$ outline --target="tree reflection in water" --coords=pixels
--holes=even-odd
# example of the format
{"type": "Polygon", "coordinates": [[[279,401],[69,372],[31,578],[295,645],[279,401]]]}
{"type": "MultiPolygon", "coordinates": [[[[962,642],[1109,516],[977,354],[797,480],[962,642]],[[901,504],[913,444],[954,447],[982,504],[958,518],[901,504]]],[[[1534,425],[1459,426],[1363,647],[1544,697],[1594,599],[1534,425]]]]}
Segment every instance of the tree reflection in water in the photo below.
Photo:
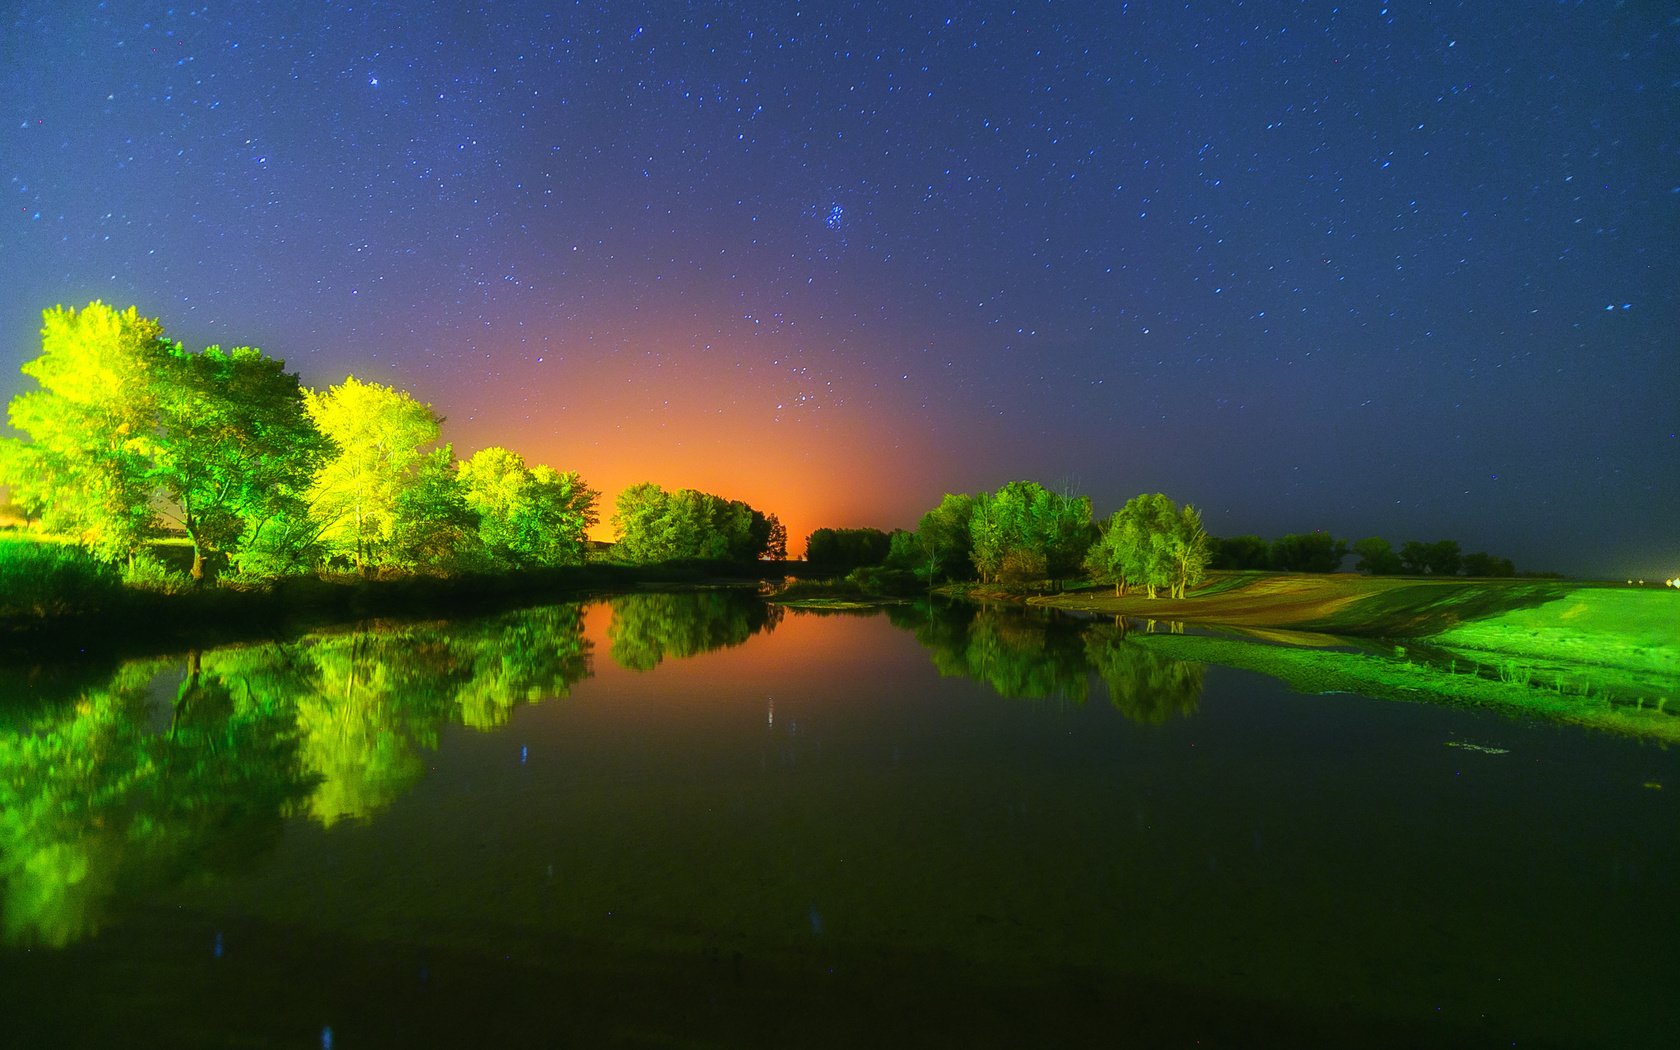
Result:
{"type": "Polygon", "coordinates": [[[1103,682],[1113,706],[1132,721],[1159,725],[1174,715],[1188,716],[1198,709],[1205,665],[1164,657],[1131,638],[1124,622],[1079,621],[1030,609],[922,602],[888,609],[893,624],[911,631],[928,650],[941,675],[969,677],[986,683],[1003,697],[1033,699],[1058,698],[1082,704],[1087,698],[1092,673],[1103,682]]]}
{"type": "Polygon", "coordinates": [[[516,704],[567,695],[572,684],[592,673],[578,605],[518,611],[471,622],[369,628],[308,636],[294,642],[190,653],[185,661],[160,659],[126,663],[97,687],[73,684],[54,701],[8,707],[0,731],[0,903],[6,941],[61,946],[98,932],[116,893],[238,867],[271,848],[287,815],[303,812],[324,824],[371,816],[418,780],[444,726],[455,722],[484,729],[505,723],[516,704]],[[172,674],[181,682],[171,699],[157,690],[172,674]]]}
{"type": "MultiPolygon", "coordinates": [[[[304,814],[323,825],[370,818],[420,779],[446,725],[486,729],[505,725],[517,705],[566,695],[593,671],[579,605],[559,605],[462,622],[383,625],[310,635],[289,643],[243,646],[124,664],[104,677],[12,673],[0,687],[31,698],[0,706],[0,930],[8,942],[62,946],[94,934],[107,922],[118,896],[241,867],[271,850],[287,817],[304,814]]],[[[1197,709],[1202,667],[1155,655],[1116,625],[1075,621],[1037,611],[926,603],[890,609],[889,616],[928,648],[941,675],[975,678],[1009,698],[1086,701],[1093,672],[1126,717],[1151,724],[1197,709]]],[[[633,671],[743,642],[776,626],[783,611],[743,589],[615,597],[607,635],[613,660],[633,671]]]]}
{"type": "Polygon", "coordinates": [[[689,592],[632,594],[611,598],[612,619],[607,631],[611,658],[623,668],[636,671],[650,671],[666,658],[682,658],[741,644],[756,633],[773,631],[783,613],[782,607],[764,602],[755,592],[743,589],[715,589],[689,592]]]}

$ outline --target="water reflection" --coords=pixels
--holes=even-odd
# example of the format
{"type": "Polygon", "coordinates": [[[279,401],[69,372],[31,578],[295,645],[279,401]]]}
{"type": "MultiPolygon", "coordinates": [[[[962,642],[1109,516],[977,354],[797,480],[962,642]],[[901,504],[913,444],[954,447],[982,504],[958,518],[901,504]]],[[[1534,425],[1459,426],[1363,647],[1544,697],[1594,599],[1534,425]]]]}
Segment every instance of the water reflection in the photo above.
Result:
{"type": "Polygon", "coordinates": [[[1092,674],[1103,683],[1112,705],[1130,720],[1158,725],[1172,717],[1195,713],[1203,687],[1204,665],[1166,657],[1129,638],[1132,631],[1181,630],[1182,626],[1151,622],[1131,630],[1125,621],[1080,621],[1041,611],[925,602],[888,609],[893,624],[910,631],[927,648],[941,675],[969,677],[984,682],[1005,698],[1057,699],[1078,703],[1087,701],[1092,674]]]}
{"type": "MultiPolygon", "coordinates": [[[[462,622],[379,625],[314,634],[287,643],[233,647],[123,664],[102,674],[15,671],[1,677],[0,730],[0,910],[6,942],[61,946],[92,935],[108,922],[119,898],[131,899],[194,874],[230,871],[271,851],[287,818],[302,815],[324,826],[375,816],[418,782],[448,725],[490,729],[507,724],[517,705],[564,696],[593,670],[580,605],[528,609],[462,622]]],[[[1093,680],[1103,683],[1114,706],[1133,720],[1153,723],[1195,711],[1202,684],[1201,666],[1160,657],[1127,638],[1123,627],[1008,609],[928,604],[891,609],[891,620],[926,646],[941,674],[982,680],[1004,697],[1085,702],[1093,680]]],[[[784,612],[747,590],[633,594],[613,599],[606,635],[613,661],[633,671],[743,642],[774,629],[784,612]]]]}
{"type": "Polygon", "coordinates": [[[628,670],[648,671],[667,658],[681,658],[741,644],[756,633],[773,631],[784,611],[781,606],[765,603],[755,592],[742,589],[718,589],[691,592],[630,594],[611,599],[612,620],[607,632],[612,660],[628,670]]]}
{"type": "Polygon", "coordinates": [[[129,662],[97,686],[72,686],[56,700],[6,706],[0,728],[0,910],[6,941],[61,946],[98,932],[119,887],[126,893],[239,866],[271,848],[287,815],[306,813],[324,825],[374,814],[415,783],[448,723],[487,728],[505,723],[516,704],[567,695],[572,684],[592,672],[579,606],[568,604],[451,625],[421,624],[314,635],[290,643],[221,649],[185,657],[129,662]]]}

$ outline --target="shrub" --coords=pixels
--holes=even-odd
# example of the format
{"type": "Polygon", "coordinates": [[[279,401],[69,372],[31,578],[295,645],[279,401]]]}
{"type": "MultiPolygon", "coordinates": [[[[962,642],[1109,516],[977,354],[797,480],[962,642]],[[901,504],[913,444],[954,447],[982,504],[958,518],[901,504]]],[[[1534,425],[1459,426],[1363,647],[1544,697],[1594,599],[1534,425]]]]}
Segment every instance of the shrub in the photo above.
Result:
{"type": "Polygon", "coordinates": [[[191,579],[184,573],[171,569],[152,553],[141,551],[121,572],[120,578],[123,585],[133,589],[143,590],[166,594],[180,594],[192,589],[191,579]]]}
{"type": "Polygon", "coordinates": [[[0,615],[40,615],[87,611],[104,606],[120,591],[121,581],[114,568],[98,560],[82,548],[71,544],[25,539],[2,539],[0,543],[0,615]]]}

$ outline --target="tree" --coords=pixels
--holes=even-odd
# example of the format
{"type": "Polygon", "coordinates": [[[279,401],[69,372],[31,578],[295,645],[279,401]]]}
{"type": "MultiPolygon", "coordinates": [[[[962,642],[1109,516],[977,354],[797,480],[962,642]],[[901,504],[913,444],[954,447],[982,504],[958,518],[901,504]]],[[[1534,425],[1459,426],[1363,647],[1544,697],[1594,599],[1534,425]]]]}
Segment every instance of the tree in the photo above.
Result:
{"type": "Polygon", "coordinates": [[[1275,540],[1272,545],[1272,566],[1284,571],[1329,573],[1338,571],[1347,551],[1347,543],[1322,530],[1307,534],[1289,534],[1275,540]]]}
{"type": "Polygon", "coordinates": [[[747,504],[686,488],[668,492],[654,483],[642,483],[623,490],[617,498],[612,522],[619,536],[614,548],[614,556],[629,562],[648,563],[680,559],[726,559],[745,562],[761,558],[770,547],[775,521],[747,504]]]}
{"type": "Polygon", "coordinates": [[[971,522],[975,498],[965,494],[945,494],[939,505],[922,516],[916,532],[930,584],[939,578],[972,578],[973,571],[971,522]]]}
{"type": "Polygon", "coordinates": [[[1460,548],[1456,541],[1442,540],[1431,544],[1413,540],[1404,542],[1399,556],[1406,573],[1416,575],[1457,575],[1461,561],[1460,548]]]}
{"type": "Polygon", "coordinates": [[[416,485],[429,461],[426,447],[439,440],[441,419],[427,406],[406,393],[351,377],[323,393],[305,391],[305,407],[318,428],[336,448],[317,474],[309,491],[310,516],[317,522],[319,539],[332,551],[350,556],[358,571],[366,572],[391,557],[390,543],[399,526],[399,512],[404,494],[416,485]]]}
{"type": "Polygon", "coordinates": [[[1095,537],[1089,498],[1053,492],[1032,481],[1016,481],[1005,484],[995,493],[976,496],[970,520],[971,558],[983,581],[999,578],[1005,559],[1015,550],[1033,556],[1013,559],[1016,574],[1022,566],[1043,560],[1045,579],[1060,579],[1077,570],[1095,537]]]}
{"type": "Polygon", "coordinates": [[[391,564],[407,570],[476,568],[488,561],[480,534],[481,516],[470,506],[458,475],[452,447],[447,444],[426,453],[414,466],[410,482],[397,496],[392,528],[385,553],[391,564]]]}
{"type": "Polygon", "coordinates": [[[494,446],[483,449],[458,466],[458,476],[465,504],[478,515],[478,535],[485,551],[496,562],[518,566],[547,566],[582,563],[588,528],[599,520],[595,508],[598,493],[588,488],[576,473],[560,473],[547,466],[527,467],[522,457],[507,449],[494,446]]]}
{"type": "Polygon", "coordinates": [[[808,563],[837,571],[846,571],[858,567],[882,565],[890,552],[891,540],[888,534],[873,528],[840,529],[818,528],[807,537],[805,559],[808,563]]]}
{"type": "Polygon", "coordinates": [[[152,460],[147,476],[168,501],[193,547],[192,580],[202,583],[207,557],[237,547],[242,537],[255,534],[266,522],[293,506],[330,448],[304,409],[303,395],[297,375],[283,371],[284,363],[247,346],[225,353],[213,345],[197,355],[174,346],[157,362],[161,367],[153,382],[157,425],[140,446],[152,460]]]}
{"type": "Polygon", "coordinates": [[[1170,581],[1171,597],[1178,599],[1184,598],[1188,589],[1203,581],[1210,558],[1210,544],[1198,511],[1187,503],[1179,513],[1169,536],[1168,551],[1171,567],[1170,581]]]}
{"type": "Polygon", "coordinates": [[[773,512],[767,516],[769,532],[763,556],[766,560],[777,561],[784,561],[788,559],[786,527],[773,512]]]}
{"type": "Polygon", "coordinates": [[[1401,573],[1404,569],[1400,556],[1395,553],[1387,540],[1380,537],[1370,537],[1353,543],[1352,550],[1360,558],[1356,565],[1357,570],[1372,575],[1395,575],[1401,573]]]}
{"type": "Polygon", "coordinates": [[[1515,567],[1510,559],[1493,556],[1483,552],[1474,552],[1463,557],[1462,570],[1466,576],[1477,577],[1515,577],[1515,567]]]}
{"type": "Polygon", "coordinates": [[[1428,546],[1426,559],[1429,571],[1433,575],[1458,575],[1462,562],[1460,547],[1456,541],[1448,540],[1440,540],[1428,546]]]}
{"type": "Polygon", "coordinates": [[[1262,537],[1251,535],[1209,540],[1214,552],[1209,567],[1228,570],[1262,570],[1270,567],[1270,545],[1262,537]]]}
{"type": "Polygon", "coordinates": [[[169,351],[160,323],[140,316],[134,306],[121,313],[97,300],[80,311],[60,306],[43,312],[42,355],[22,365],[22,373],[36,380],[41,389],[17,395],[8,405],[11,425],[31,440],[0,439],[0,481],[8,485],[12,499],[39,515],[45,528],[71,536],[106,561],[131,555],[157,527],[148,472],[152,465],[146,443],[155,423],[154,375],[169,351]]]}
{"type": "Polygon", "coordinates": [[[304,410],[298,376],[284,371],[284,363],[250,347],[192,353],[165,338],[158,322],[96,302],[79,312],[61,307],[44,313],[43,355],[22,368],[43,386],[12,401],[11,422],[34,441],[0,443],[0,470],[24,504],[41,510],[49,528],[71,533],[103,558],[131,557],[141,541],[158,530],[160,513],[177,521],[193,546],[192,579],[203,582],[207,560],[252,542],[267,521],[296,508],[298,498],[327,447],[304,410]]]}
{"type": "MultiPolygon", "coordinates": [[[[1145,586],[1148,597],[1155,598],[1160,587],[1173,585],[1174,561],[1173,537],[1183,525],[1182,515],[1171,499],[1160,493],[1138,495],[1114,513],[1102,529],[1100,538],[1087,555],[1086,567],[1096,578],[1115,582],[1116,596],[1122,596],[1130,585],[1145,586]]],[[[1207,537],[1202,533],[1204,551],[1207,537]]]]}

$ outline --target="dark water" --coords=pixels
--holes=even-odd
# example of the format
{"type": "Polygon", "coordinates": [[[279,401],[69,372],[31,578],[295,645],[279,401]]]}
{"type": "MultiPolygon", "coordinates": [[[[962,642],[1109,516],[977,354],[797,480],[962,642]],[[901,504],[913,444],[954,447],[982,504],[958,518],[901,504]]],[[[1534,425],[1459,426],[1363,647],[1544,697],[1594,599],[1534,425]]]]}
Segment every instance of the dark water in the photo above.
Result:
{"type": "Polygon", "coordinates": [[[1040,620],[1009,610],[900,609],[857,617],[779,611],[741,593],[643,595],[476,620],[340,632],[111,667],[6,671],[0,678],[0,1044],[213,1046],[528,1045],[1668,1046],[1680,1035],[1680,760],[1657,746],[1461,709],[1291,694],[1264,677],[1163,659],[1110,625],[1040,620]]]}

